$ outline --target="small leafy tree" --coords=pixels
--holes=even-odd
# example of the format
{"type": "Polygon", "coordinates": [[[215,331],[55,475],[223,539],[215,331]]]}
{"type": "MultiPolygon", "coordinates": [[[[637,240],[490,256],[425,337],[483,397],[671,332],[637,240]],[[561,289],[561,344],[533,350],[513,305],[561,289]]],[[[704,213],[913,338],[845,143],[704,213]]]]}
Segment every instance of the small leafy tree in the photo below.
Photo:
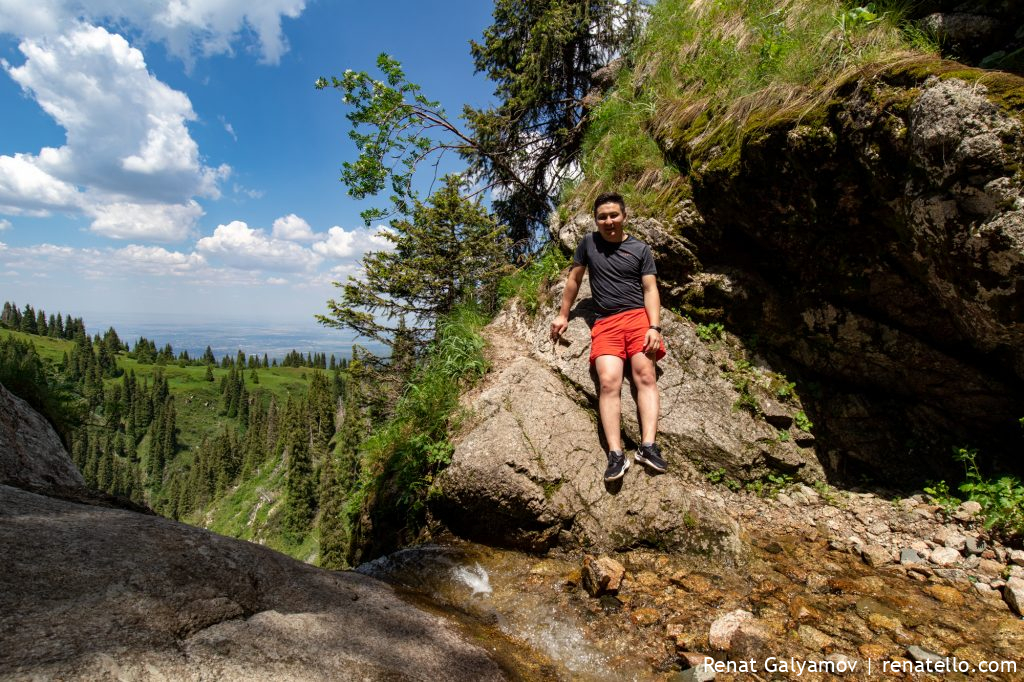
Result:
{"type": "Polygon", "coordinates": [[[321,323],[335,328],[347,328],[391,347],[407,342],[420,349],[433,338],[435,321],[453,310],[457,304],[470,300],[490,309],[496,304],[498,280],[511,269],[508,264],[510,244],[503,229],[481,204],[462,195],[465,184],[461,176],[449,175],[444,178],[442,187],[424,203],[414,200],[409,218],[394,219],[384,236],[394,248],[367,253],[362,260],[364,273],[361,279],[350,277],[346,283],[334,283],[343,290],[340,299],[328,301],[329,314],[316,316],[321,323]]]}

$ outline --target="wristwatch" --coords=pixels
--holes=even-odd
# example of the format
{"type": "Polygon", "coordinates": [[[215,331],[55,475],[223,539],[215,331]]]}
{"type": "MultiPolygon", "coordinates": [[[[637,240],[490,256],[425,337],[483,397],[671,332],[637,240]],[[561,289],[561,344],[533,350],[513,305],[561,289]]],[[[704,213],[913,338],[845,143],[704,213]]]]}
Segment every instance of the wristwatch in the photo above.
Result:
{"type": "Polygon", "coordinates": [[[649,329],[653,329],[661,333],[662,330],[660,326],[651,325],[649,328],[649,329]]]}

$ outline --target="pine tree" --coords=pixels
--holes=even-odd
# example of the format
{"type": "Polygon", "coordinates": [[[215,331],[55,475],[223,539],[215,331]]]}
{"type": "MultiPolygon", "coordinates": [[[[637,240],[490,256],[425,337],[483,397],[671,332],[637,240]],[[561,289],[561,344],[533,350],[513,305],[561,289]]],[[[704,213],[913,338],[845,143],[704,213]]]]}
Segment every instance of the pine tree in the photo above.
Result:
{"type": "Polygon", "coordinates": [[[205,381],[212,382],[214,381],[214,377],[212,369],[212,364],[207,364],[206,367],[205,377],[205,381]]]}
{"type": "Polygon", "coordinates": [[[290,416],[290,423],[287,456],[287,470],[284,511],[284,527],[293,540],[298,540],[308,531],[315,512],[315,490],[313,478],[312,463],[309,450],[309,435],[307,427],[302,423],[301,414],[297,413],[290,416]]]}

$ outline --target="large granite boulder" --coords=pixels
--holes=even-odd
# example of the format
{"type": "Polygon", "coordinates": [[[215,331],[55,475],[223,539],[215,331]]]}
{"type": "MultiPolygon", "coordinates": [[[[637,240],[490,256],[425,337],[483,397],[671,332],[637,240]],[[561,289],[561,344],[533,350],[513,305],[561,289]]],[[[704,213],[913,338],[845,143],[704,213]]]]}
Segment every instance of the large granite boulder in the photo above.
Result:
{"type": "MultiPolygon", "coordinates": [[[[482,649],[466,642],[442,618],[427,614],[398,599],[389,585],[356,573],[336,573],[314,568],[268,549],[151,515],[42,495],[0,483],[0,542],[4,562],[0,577],[0,680],[344,680],[503,679],[502,673],[482,649]]],[[[46,423],[5,393],[2,398],[19,412],[2,411],[5,432],[18,434],[0,442],[0,471],[30,488],[77,483],[68,458],[54,447],[55,436],[46,423]],[[12,477],[23,464],[31,472],[12,477]]]]}
{"type": "MultiPolygon", "coordinates": [[[[658,440],[671,465],[668,474],[654,477],[638,466],[629,470],[621,483],[607,484],[602,480],[606,461],[595,413],[596,391],[588,360],[590,301],[586,279],[562,342],[554,346],[546,337],[553,309],[532,320],[512,304],[485,331],[494,368],[481,387],[463,398],[473,417],[457,440],[452,463],[437,479],[430,495],[433,513],[457,534],[480,541],[541,551],[556,545],[611,551],[649,545],[669,552],[702,555],[721,562],[734,562],[740,557],[738,527],[719,498],[690,483],[704,471],[722,470],[740,479],[755,479],[780,470],[812,481],[822,475],[812,448],[780,440],[778,428],[734,405],[740,393],[723,375],[713,353],[695,336],[691,324],[666,311],[663,321],[670,355],[661,364],[662,409],[658,440]]],[[[635,442],[638,435],[635,407],[627,381],[623,388],[623,423],[626,435],[635,442]]]]}
{"type": "Polygon", "coordinates": [[[57,434],[41,415],[33,409],[23,400],[0,385],[0,483],[34,490],[44,493],[76,491],[85,488],[84,479],[69,457],[57,434]]]}

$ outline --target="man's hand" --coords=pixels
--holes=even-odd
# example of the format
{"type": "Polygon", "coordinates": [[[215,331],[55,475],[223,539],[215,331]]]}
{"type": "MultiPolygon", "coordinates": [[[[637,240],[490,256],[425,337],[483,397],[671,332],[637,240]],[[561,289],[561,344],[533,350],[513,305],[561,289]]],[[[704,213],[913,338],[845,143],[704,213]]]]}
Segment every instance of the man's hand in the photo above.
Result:
{"type": "Polygon", "coordinates": [[[568,322],[565,316],[559,315],[552,321],[550,332],[550,337],[553,342],[557,342],[558,339],[568,326],[568,322]]]}
{"type": "Polygon", "coordinates": [[[648,355],[655,355],[660,346],[661,338],[661,333],[654,329],[648,329],[645,336],[644,349],[644,353],[648,355]]]}

